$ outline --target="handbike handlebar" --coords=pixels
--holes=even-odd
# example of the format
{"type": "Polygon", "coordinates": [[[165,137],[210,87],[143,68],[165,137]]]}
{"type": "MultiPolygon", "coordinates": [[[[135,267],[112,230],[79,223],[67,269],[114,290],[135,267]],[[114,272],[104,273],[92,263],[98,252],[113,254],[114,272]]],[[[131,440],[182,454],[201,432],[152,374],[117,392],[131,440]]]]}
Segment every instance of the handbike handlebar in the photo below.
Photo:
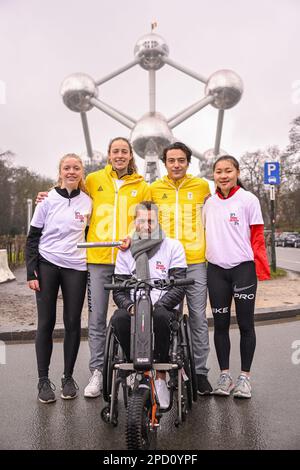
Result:
{"type": "Polygon", "coordinates": [[[133,278],[111,284],[104,284],[104,290],[121,290],[142,289],[146,287],[150,287],[152,289],[165,290],[169,289],[173,287],[193,285],[195,282],[195,280],[191,278],[177,279],[172,277],[165,279],[157,279],[141,280],[133,278]]]}

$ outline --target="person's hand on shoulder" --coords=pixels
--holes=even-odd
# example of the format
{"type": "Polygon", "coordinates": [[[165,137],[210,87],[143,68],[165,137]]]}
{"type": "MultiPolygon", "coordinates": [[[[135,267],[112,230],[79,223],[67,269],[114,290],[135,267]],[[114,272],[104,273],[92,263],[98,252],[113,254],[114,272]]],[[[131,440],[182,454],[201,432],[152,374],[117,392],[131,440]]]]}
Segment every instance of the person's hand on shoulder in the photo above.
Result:
{"type": "Polygon", "coordinates": [[[204,198],[204,205],[208,199],[213,195],[209,194],[204,198]]]}
{"type": "Polygon", "coordinates": [[[36,197],[35,202],[35,204],[41,203],[44,199],[48,197],[48,192],[39,192],[36,197]]]}

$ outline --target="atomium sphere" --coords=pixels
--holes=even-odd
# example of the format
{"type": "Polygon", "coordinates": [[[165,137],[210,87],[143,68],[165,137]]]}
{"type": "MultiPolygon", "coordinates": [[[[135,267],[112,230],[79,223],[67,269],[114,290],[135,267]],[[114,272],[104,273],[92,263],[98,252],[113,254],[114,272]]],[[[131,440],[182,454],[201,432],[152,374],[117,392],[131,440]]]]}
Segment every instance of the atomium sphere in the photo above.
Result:
{"type": "Polygon", "coordinates": [[[208,80],[205,90],[206,97],[207,96],[211,95],[215,96],[215,100],[211,103],[215,108],[224,110],[232,107],[237,104],[241,97],[243,92],[243,83],[240,77],[234,72],[230,70],[219,70],[211,75],[208,80]]]}
{"type": "Polygon", "coordinates": [[[163,149],[173,142],[174,138],[165,118],[159,113],[147,113],[139,120],[132,131],[130,139],[132,143],[134,151],[141,157],[144,158],[147,153],[156,154],[160,157],[162,157],[163,149]]]}
{"type": "Polygon", "coordinates": [[[214,149],[212,148],[207,150],[203,153],[203,157],[199,162],[199,173],[201,177],[204,177],[211,180],[213,179],[213,166],[215,161],[221,156],[229,155],[228,154],[228,153],[222,149],[220,149],[218,155],[215,155],[214,149]]]}
{"type": "Polygon", "coordinates": [[[69,76],[65,78],[61,86],[61,90],[60,90],[63,100],[64,104],[71,110],[77,112],[85,112],[90,110],[94,106],[89,102],[88,98],[93,97],[97,97],[98,93],[98,89],[93,79],[89,76],[85,74],[81,73],[77,73],[69,76]]]}
{"type": "Polygon", "coordinates": [[[141,67],[147,70],[157,70],[161,68],[164,64],[163,57],[167,57],[169,53],[169,48],[164,39],[160,36],[154,33],[151,33],[144,36],[138,40],[136,44],[134,49],[134,53],[135,57],[139,59],[141,67]]]}

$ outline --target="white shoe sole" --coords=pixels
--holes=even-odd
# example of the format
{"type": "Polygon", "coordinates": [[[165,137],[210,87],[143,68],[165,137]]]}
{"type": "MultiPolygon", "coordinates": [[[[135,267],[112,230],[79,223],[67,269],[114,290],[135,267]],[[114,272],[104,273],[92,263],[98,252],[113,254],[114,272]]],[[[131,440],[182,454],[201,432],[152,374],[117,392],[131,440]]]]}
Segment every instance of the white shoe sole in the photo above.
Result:
{"type": "Polygon", "coordinates": [[[77,394],[73,396],[65,396],[62,394],[61,393],[61,398],[65,400],[71,400],[76,398],[77,396],[77,394]]]}
{"type": "Polygon", "coordinates": [[[101,391],[97,392],[96,394],[88,393],[85,392],[84,395],[85,398],[96,398],[100,396],[101,395],[101,391]]]}
{"type": "Polygon", "coordinates": [[[41,403],[46,404],[48,404],[56,402],[56,398],[46,401],[41,399],[41,398],[38,397],[38,399],[41,403]]]}
{"type": "Polygon", "coordinates": [[[229,391],[225,391],[220,389],[217,389],[213,391],[213,395],[222,396],[230,396],[231,393],[234,388],[234,386],[232,386],[229,391]]]}
{"type": "Polygon", "coordinates": [[[233,394],[234,398],[244,398],[248,399],[251,398],[251,394],[246,394],[248,395],[241,393],[243,392],[236,392],[234,393],[233,394]]]}

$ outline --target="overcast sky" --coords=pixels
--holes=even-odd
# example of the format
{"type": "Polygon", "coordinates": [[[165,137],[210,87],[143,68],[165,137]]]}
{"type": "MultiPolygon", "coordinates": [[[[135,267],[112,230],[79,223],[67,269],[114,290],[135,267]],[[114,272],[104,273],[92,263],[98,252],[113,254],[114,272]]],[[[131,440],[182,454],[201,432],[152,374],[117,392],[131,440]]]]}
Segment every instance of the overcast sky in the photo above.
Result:
{"type": "MultiPolygon", "coordinates": [[[[0,150],[10,150],[16,154],[15,164],[27,166],[43,175],[55,177],[58,159],[67,152],[83,153],[85,146],[79,114],[69,111],[63,103],[59,91],[62,80],[73,72],[85,72],[97,80],[132,60],[134,46],[139,38],[150,31],[151,22],[157,20],[158,26],[155,32],[164,37],[169,47],[171,59],[205,76],[223,68],[232,69],[240,75],[244,83],[244,93],[240,103],[226,112],[221,147],[238,158],[242,153],[275,144],[283,149],[288,143],[288,132],[291,120],[300,114],[300,64],[299,59],[300,1],[296,0],[98,0],[0,0],[0,150]]],[[[147,72],[138,66],[100,87],[98,97],[137,119],[148,111],[147,72]]],[[[165,65],[157,74],[157,110],[169,117],[204,96],[204,85],[165,65]]],[[[217,110],[209,106],[173,130],[174,136],[202,152],[214,146],[217,110]]],[[[105,153],[110,139],[117,135],[129,136],[129,130],[98,110],[88,112],[93,148],[105,153]]],[[[198,164],[195,160],[191,169],[196,173],[198,164]]]]}

